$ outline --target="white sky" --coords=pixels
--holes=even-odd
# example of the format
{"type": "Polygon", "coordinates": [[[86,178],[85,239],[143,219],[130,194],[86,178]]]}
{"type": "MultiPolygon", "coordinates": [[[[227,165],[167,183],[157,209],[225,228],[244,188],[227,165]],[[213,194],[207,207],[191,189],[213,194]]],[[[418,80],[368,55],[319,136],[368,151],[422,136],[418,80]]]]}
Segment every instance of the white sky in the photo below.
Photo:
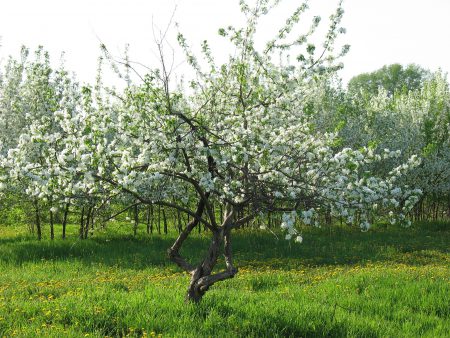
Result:
{"type": "MultiPolygon", "coordinates": [[[[81,81],[92,82],[95,77],[100,40],[114,53],[119,54],[126,43],[130,44],[131,58],[151,66],[156,64],[152,24],[164,28],[177,5],[174,21],[178,23],[191,45],[198,45],[205,39],[210,40],[214,51],[220,55],[225,55],[230,51],[216,39],[218,28],[232,24],[239,25],[238,0],[38,0],[0,0],[0,59],[4,60],[10,54],[17,56],[21,45],[25,45],[33,49],[42,44],[50,53],[53,60],[58,61],[60,53],[65,50],[67,67],[75,72],[81,81]]],[[[344,0],[345,13],[343,23],[348,32],[338,40],[351,45],[351,50],[343,60],[345,67],[341,74],[345,82],[355,75],[374,70],[391,63],[415,63],[434,71],[440,67],[450,73],[450,0],[344,0]]],[[[267,35],[279,26],[299,1],[287,0],[283,6],[262,23],[262,35],[267,35]]],[[[336,5],[337,0],[311,0],[311,15],[320,15],[324,19],[321,25],[326,29],[326,21],[336,5]]],[[[177,32],[173,28],[168,34],[174,38],[177,32]]],[[[176,51],[176,64],[183,58],[176,51]]]]}

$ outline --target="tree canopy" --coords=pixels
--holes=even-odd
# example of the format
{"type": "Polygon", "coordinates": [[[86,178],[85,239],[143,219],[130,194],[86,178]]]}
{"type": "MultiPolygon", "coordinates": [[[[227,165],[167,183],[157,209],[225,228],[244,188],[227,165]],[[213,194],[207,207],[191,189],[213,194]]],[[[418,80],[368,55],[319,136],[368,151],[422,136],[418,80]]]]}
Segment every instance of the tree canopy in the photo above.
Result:
{"type": "Polygon", "coordinates": [[[420,66],[414,64],[410,64],[406,66],[402,66],[401,64],[393,64],[387,65],[373,72],[360,74],[351,79],[348,84],[348,90],[353,93],[357,93],[363,91],[375,95],[379,93],[379,88],[383,88],[391,97],[395,93],[405,92],[420,89],[425,81],[430,77],[430,72],[420,66]]]}
{"type": "MultiPolygon", "coordinates": [[[[161,67],[150,70],[134,83],[127,75],[125,90],[118,90],[102,85],[101,67],[96,85],[80,87],[68,77],[63,69],[53,73],[42,50],[38,51],[36,62],[11,62],[2,83],[2,113],[8,121],[18,118],[20,130],[4,131],[1,181],[3,189],[15,189],[31,200],[49,203],[51,214],[71,203],[81,206],[94,201],[100,208],[115,201],[127,205],[155,205],[186,214],[190,219],[168,251],[169,258],[192,277],[186,298],[197,302],[214,283],[236,276],[237,270],[233,260],[231,233],[248,222],[265,217],[273,211],[282,214],[281,228],[286,239],[299,242],[303,240],[298,224],[320,226],[322,215],[339,218],[349,224],[356,224],[365,232],[378,217],[406,225],[411,224],[407,216],[420,197],[421,190],[404,178],[422,164],[415,151],[424,145],[403,153],[395,147],[408,141],[382,143],[377,133],[381,124],[395,131],[397,122],[385,114],[381,122],[373,112],[410,112],[413,96],[409,96],[394,109],[388,91],[380,91],[371,101],[358,104],[354,110],[362,108],[361,119],[342,120],[341,110],[353,102],[327,85],[341,65],[339,58],[348,51],[347,45],[336,53],[334,40],[345,31],[340,25],[343,10],[340,4],[332,16],[322,46],[317,47],[309,41],[321,20],[315,16],[307,33],[294,36],[294,29],[307,9],[307,4],[300,5],[272,39],[259,49],[255,43],[259,19],[268,14],[280,1],[258,0],[253,8],[241,0],[241,9],[247,24],[242,27],[229,26],[218,32],[235,47],[225,64],[217,65],[207,41],[202,44],[202,57],[206,62],[206,67],[192,51],[185,36],[179,32],[178,41],[196,75],[187,88],[181,84],[172,85],[171,69],[164,51],[164,34],[156,43],[161,67]],[[211,241],[206,254],[199,262],[191,262],[182,256],[181,249],[193,229],[202,225],[209,230],[211,241]],[[225,258],[225,270],[214,272],[221,250],[225,258]],[[326,120],[333,121],[333,128],[320,124],[326,120]],[[298,56],[292,61],[292,52],[298,56]]],[[[105,56],[117,71],[121,63],[127,73],[135,70],[126,57],[117,62],[104,47],[105,56]]],[[[444,145],[449,135],[438,126],[425,124],[441,137],[429,141],[444,145]]],[[[443,87],[433,107],[447,106],[447,87],[443,87]]],[[[425,86],[421,95],[429,95],[425,86]]],[[[443,86],[437,78],[435,86],[443,86]]]]}

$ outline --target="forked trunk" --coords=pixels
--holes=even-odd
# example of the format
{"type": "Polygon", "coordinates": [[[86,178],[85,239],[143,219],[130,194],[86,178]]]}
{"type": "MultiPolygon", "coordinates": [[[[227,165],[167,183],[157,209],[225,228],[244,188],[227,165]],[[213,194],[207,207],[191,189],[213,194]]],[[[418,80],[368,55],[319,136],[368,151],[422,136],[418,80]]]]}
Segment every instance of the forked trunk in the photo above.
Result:
{"type": "MultiPolygon", "coordinates": [[[[230,208],[225,214],[222,224],[218,225],[215,221],[210,224],[203,221],[208,227],[212,234],[211,242],[207,254],[199,265],[193,266],[181,256],[179,251],[191,232],[196,226],[200,227],[201,219],[206,204],[205,200],[200,200],[193,218],[180,233],[177,239],[174,243],[168,250],[169,259],[175,263],[185,271],[191,274],[191,279],[186,296],[186,300],[194,303],[198,303],[209,288],[217,282],[234,277],[237,272],[232,263],[231,237],[230,236],[233,225],[234,211],[230,208]],[[225,258],[226,270],[216,273],[212,273],[218,259],[222,243],[224,248],[223,253],[225,258]]],[[[211,211],[210,215],[214,215],[211,211]]]]}
{"type": "Polygon", "coordinates": [[[213,237],[207,254],[203,261],[192,273],[190,284],[187,293],[186,298],[188,301],[199,302],[206,291],[207,291],[210,285],[206,283],[208,275],[209,277],[213,269],[217,262],[218,257],[220,248],[223,238],[223,232],[220,230],[213,232],[213,237]]]}
{"type": "Polygon", "coordinates": [[[193,271],[186,297],[186,300],[191,302],[198,303],[211,286],[217,282],[232,278],[235,276],[238,270],[232,265],[231,239],[230,234],[231,229],[227,227],[222,228],[213,233],[213,237],[207,255],[201,264],[193,271]],[[212,272],[217,262],[222,241],[224,245],[224,254],[226,266],[226,270],[213,274],[212,272]]]}
{"type": "Polygon", "coordinates": [[[188,290],[187,289],[186,300],[187,302],[191,302],[196,303],[200,302],[202,298],[206,291],[207,290],[201,290],[199,285],[199,281],[202,276],[203,278],[201,268],[194,273],[191,279],[188,290]]]}

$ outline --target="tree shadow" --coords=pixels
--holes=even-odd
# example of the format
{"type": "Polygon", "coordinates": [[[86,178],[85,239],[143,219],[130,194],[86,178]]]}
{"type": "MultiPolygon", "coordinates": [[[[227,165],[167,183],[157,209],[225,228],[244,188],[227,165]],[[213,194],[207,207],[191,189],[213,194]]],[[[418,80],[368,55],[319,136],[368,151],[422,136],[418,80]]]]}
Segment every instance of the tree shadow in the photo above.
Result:
{"type": "MultiPolygon", "coordinates": [[[[59,239],[52,241],[47,239],[40,241],[33,239],[24,240],[6,239],[0,240],[0,262],[19,266],[29,262],[52,261],[77,261],[87,265],[99,264],[107,266],[114,266],[124,268],[139,269],[143,269],[151,267],[171,267],[172,263],[166,258],[166,251],[172,244],[174,239],[171,237],[156,236],[147,238],[133,238],[129,237],[121,238],[93,238],[85,240],[72,239],[64,240],[59,239]]],[[[192,247],[201,247],[202,243],[202,239],[198,238],[189,239],[192,247]]]]}
{"type": "MultiPolygon", "coordinates": [[[[367,233],[351,229],[334,228],[332,229],[305,229],[303,236],[305,241],[301,244],[285,241],[280,233],[278,239],[270,233],[245,229],[236,233],[233,239],[233,248],[236,264],[241,267],[263,267],[284,270],[296,269],[307,266],[347,265],[362,264],[369,262],[394,262],[412,265],[423,265],[442,262],[449,249],[448,231],[438,233],[431,231],[412,231],[404,229],[380,229],[367,233]]],[[[175,239],[175,234],[163,235],[143,236],[136,238],[128,236],[94,237],[87,240],[72,239],[66,240],[57,239],[53,241],[48,240],[38,241],[30,237],[22,236],[0,239],[0,262],[12,265],[20,266],[29,262],[52,261],[76,261],[88,265],[98,264],[113,267],[142,270],[148,268],[165,268],[176,271],[177,267],[167,259],[166,252],[175,239]]],[[[200,261],[207,249],[209,240],[208,232],[202,235],[194,234],[186,243],[182,250],[182,254],[195,263],[200,261]]]]}
{"type": "Polygon", "coordinates": [[[401,263],[409,265],[416,265],[441,264],[450,251],[450,231],[435,231],[431,230],[395,228],[389,229],[376,229],[368,233],[364,233],[357,229],[343,228],[313,229],[308,229],[303,233],[304,240],[302,244],[289,242],[279,235],[278,239],[265,235],[257,235],[236,241],[234,248],[237,256],[237,260],[241,265],[252,266],[262,266],[285,270],[298,268],[305,266],[347,265],[364,264],[371,262],[386,262],[401,263]]]}

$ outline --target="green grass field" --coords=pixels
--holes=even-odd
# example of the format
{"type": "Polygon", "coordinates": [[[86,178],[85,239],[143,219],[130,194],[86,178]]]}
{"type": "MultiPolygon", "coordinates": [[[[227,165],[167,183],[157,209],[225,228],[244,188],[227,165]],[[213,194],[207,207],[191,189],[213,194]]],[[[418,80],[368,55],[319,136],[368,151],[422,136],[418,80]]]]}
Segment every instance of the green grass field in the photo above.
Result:
{"type": "MultiPolygon", "coordinates": [[[[304,244],[289,244],[264,231],[252,232],[248,230],[236,233],[234,240],[235,261],[240,270],[235,279],[216,284],[198,305],[184,303],[184,296],[189,278],[166,259],[165,252],[176,234],[131,237],[121,233],[124,228],[95,233],[91,240],[79,241],[73,233],[68,240],[44,240],[39,242],[28,235],[25,227],[0,227],[0,336],[39,337],[94,337],[117,336],[144,337],[150,336],[181,337],[450,337],[450,291],[450,228],[448,224],[421,224],[412,229],[390,228],[376,228],[367,233],[347,228],[304,229],[304,244]]],[[[207,246],[207,235],[196,234],[182,253],[191,257],[199,257],[199,252],[207,246]]]]}

